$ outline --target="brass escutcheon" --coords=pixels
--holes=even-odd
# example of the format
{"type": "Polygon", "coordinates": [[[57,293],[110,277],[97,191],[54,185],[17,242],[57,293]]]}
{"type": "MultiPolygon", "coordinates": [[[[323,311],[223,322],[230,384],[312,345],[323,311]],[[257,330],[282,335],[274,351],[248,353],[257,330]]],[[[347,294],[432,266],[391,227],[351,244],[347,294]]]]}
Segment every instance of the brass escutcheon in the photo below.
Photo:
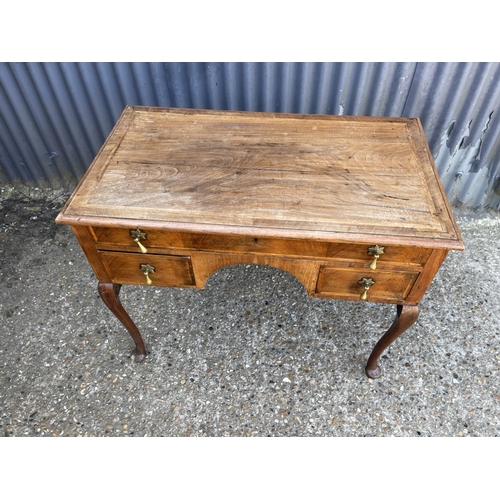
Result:
{"type": "Polygon", "coordinates": [[[369,267],[372,271],[376,269],[377,260],[385,251],[385,246],[374,245],[370,247],[369,247],[367,251],[368,254],[373,256],[374,258],[369,267]]]}
{"type": "Polygon", "coordinates": [[[140,241],[141,240],[146,240],[147,238],[147,234],[138,229],[132,229],[134,230],[130,230],[130,235],[137,244],[138,245],[141,252],[142,253],[147,253],[147,249],[146,248],[140,241]]]}
{"type": "Polygon", "coordinates": [[[374,285],[376,282],[371,278],[363,278],[358,281],[358,284],[364,287],[364,290],[360,296],[360,300],[366,300],[367,296],[367,293],[370,287],[374,285]]]}
{"type": "Polygon", "coordinates": [[[140,269],[144,274],[146,277],[146,281],[147,285],[151,285],[152,281],[148,274],[152,273],[151,274],[155,273],[155,267],[149,264],[140,264],[140,269]]]}

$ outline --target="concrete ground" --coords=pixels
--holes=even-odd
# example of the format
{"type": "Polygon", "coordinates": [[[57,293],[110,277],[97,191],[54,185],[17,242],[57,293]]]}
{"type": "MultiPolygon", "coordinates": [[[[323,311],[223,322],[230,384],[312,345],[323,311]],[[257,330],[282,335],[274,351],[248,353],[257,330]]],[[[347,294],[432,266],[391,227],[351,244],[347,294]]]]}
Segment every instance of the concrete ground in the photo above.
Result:
{"type": "Polygon", "coordinates": [[[466,252],[451,252],[421,303],[419,321],[389,348],[381,360],[384,377],[371,382],[364,374],[364,365],[372,347],[394,319],[395,306],[322,300],[308,297],[299,281],[279,270],[260,266],[237,266],[220,270],[211,277],[205,290],[122,287],[121,300],[140,329],[151,353],[143,364],[135,364],[128,358],[133,345],[127,332],[99,299],[94,275],[70,229],[52,222],[68,196],[68,192],[0,186],[0,436],[500,436],[500,213],[454,210],[466,244],[466,252]]]}

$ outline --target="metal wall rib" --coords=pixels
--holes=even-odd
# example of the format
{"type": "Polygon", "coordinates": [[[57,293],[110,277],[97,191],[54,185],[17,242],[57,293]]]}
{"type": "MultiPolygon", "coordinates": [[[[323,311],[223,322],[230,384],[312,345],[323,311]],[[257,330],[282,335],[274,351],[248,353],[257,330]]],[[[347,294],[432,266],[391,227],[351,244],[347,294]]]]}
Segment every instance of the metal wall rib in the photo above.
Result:
{"type": "Polygon", "coordinates": [[[475,207],[500,207],[500,63],[158,63],[0,63],[0,180],[15,180],[45,186],[71,188],[86,170],[126,105],[142,105],[302,113],[420,117],[450,202],[475,207]]]}

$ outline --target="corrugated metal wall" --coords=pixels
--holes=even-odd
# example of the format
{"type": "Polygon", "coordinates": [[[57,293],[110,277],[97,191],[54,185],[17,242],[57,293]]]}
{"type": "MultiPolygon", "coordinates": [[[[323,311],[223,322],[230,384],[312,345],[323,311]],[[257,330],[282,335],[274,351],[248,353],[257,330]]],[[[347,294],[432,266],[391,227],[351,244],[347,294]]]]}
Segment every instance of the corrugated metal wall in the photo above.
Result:
{"type": "Polygon", "coordinates": [[[126,105],[141,105],[306,113],[420,117],[445,188],[452,203],[459,203],[476,208],[483,206],[500,208],[500,63],[0,63],[0,180],[18,180],[43,186],[72,188],[85,171],[126,105]]]}

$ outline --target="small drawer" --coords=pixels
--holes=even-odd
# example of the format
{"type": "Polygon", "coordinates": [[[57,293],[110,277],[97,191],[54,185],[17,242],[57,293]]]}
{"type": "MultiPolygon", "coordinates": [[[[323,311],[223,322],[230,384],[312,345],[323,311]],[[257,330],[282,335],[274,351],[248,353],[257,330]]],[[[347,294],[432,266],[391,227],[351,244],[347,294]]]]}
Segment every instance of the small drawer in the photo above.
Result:
{"type": "MultiPolygon", "coordinates": [[[[368,267],[373,261],[373,257],[368,252],[369,247],[376,244],[384,246],[384,253],[378,258],[377,265],[392,264],[402,264],[412,266],[423,266],[431,253],[431,249],[388,245],[376,240],[371,244],[358,244],[327,242],[314,240],[286,239],[254,236],[250,235],[225,235],[193,233],[187,233],[154,229],[143,230],[139,229],[141,237],[139,241],[150,253],[168,253],[172,249],[177,249],[198,251],[260,254],[308,258],[325,259],[360,263],[368,267]]],[[[102,250],[117,250],[137,253],[141,251],[138,243],[134,241],[131,231],[137,231],[137,228],[116,228],[94,227],[93,231],[97,241],[97,247],[102,250]]]]}
{"type": "Polygon", "coordinates": [[[365,288],[357,282],[365,278],[371,278],[375,283],[368,289],[366,301],[395,303],[396,302],[403,302],[406,298],[419,274],[418,272],[408,271],[387,271],[378,269],[374,271],[361,268],[342,268],[331,266],[322,266],[319,273],[316,291],[316,295],[325,298],[330,298],[346,300],[361,300],[360,297],[365,288]]]}
{"type": "Polygon", "coordinates": [[[190,256],[185,256],[129,254],[117,252],[98,252],[112,279],[112,282],[117,284],[146,285],[172,287],[189,287],[195,285],[195,281],[190,256]],[[146,276],[143,269],[151,269],[151,272],[146,276]],[[151,283],[148,283],[147,276],[149,277],[151,283]]]}

